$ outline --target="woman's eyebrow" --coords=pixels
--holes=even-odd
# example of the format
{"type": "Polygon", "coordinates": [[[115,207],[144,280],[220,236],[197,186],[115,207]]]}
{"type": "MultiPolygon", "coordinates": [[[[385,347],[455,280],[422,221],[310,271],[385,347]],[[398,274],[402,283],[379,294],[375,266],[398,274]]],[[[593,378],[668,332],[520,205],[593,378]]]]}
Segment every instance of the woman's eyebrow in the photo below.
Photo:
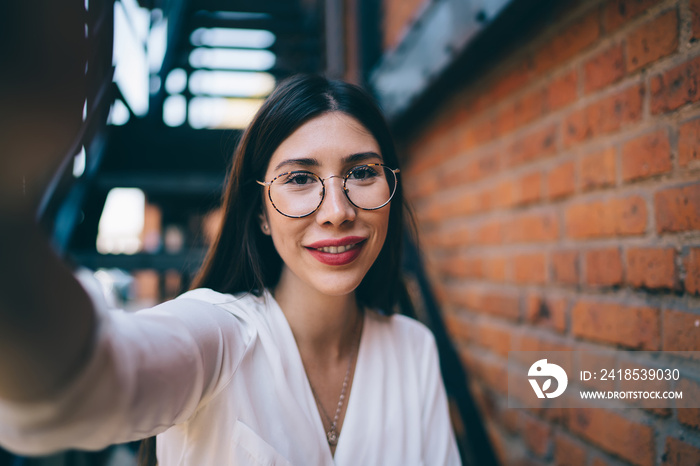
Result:
{"type": "MultiPolygon", "coordinates": [[[[287,166],[317,167],[321,165],[316,158],[295,158],[293,159],[288,159],[281,162],[275,167],[274,171],[277,172],[281,168],[287,166]]],[[[377,153],[369,151],[371,152],[364,152],[352,154],[343,158],[342,161],[345,164],[350,164],[376,158],[383,162],[382,156],[377,153]]]]}
{"type": "Polygon", "coordinates": [[[277,172],[281,168],[285,166],[292,165],[299,165],[307,167],[318,167],[320,164],[316,159],[312,158],[296,158],[294,159],[288,159],[281,162],[275,167],[274,171],[277,172]]]}
{"type": "Polygon", "coordinates": [[[348,156],[343,158],[343,163],[348,164],[358,162],[365,161],[369,159],[378,158],[381,162],[384,159],[378,154],[374,152],[363,152],[361,153],[352,154],[348,156]]]}

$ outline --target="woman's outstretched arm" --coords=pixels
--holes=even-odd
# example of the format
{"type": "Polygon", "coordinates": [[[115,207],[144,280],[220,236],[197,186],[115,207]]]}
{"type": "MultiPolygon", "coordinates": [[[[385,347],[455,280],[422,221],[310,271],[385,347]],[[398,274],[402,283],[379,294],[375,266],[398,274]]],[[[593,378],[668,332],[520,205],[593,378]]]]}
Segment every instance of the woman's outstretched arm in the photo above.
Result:
{"type": "Polygon", "coordinates": [[[49,181],[67,157],[72,157],[83,120],[82,111],[85,100],[85,60],[86,54],[84,2],[75,0],[59,4],[46,0],[35,2],[5,2],[0,8],[0,29],[3,33],[0,49],[3,71],[0,77],[0,226],[0,397],[11,399],[29,399],[43,396],[56,390],[76,372],[88,357],[94,328],[94,318],[89,299],[69,270],[51,251],[47,240],[33,220],[40,199],[49,181]]]}
{"type": "Polygon", "coordinates": [[[38,0],[34,2],[0,2],[0,62],[4,63],[0,79],[0,445],[22,454],[44,454],[64,448],[98,449],[110,444],[151,436],[187,419],[231,378],[237,362],[244,354],[251,338],[244,325],[228,312],[211,304],[191,299],[177,299],[153,309],[133,314],[105,311],[106,306],[88,296],[70,270],[52,251],[48,241],[35,221],[35,212],[46,186],[65,160],[75,154],[83,118],[85,95],[85,2],[81,0],[38,0]]]}

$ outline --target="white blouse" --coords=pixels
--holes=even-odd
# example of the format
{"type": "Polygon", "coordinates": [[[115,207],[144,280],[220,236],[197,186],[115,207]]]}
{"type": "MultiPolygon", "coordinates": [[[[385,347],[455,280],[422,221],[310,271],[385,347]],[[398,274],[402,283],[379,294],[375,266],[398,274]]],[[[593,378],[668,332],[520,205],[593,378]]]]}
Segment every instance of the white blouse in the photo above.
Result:
{"type": "Polygon", "coordinates": [[[0,401],[0,445],[21,454],[43,454],[66,448],[96,449],[157,434],[157,455],[160,466],[183,465],[459,465],[460,461],[450,422],[434,337],[422,324],[400,315],[385,317],[371,311],[366,313],[352,388],[334,458],[331,454],[320,416],[291,330],[281,309],[268,291],[261,297],[223,294],[200,288],[154,308],[132,314],[101,311],[94,355],[82,373],[54,399],[28,404],[0,401]]]}

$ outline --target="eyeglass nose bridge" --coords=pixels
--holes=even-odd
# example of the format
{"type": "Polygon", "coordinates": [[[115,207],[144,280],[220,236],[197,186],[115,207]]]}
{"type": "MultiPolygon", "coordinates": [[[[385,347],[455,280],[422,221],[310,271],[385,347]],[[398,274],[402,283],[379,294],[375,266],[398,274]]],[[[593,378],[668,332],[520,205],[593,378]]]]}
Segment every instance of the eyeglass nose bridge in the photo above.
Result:
{"type": "Polygon", "coordinates": [[[325,181],[326,181],[332,178],[338,178],[342,179],[342,185],[343,189],[347,196],[347,191],[346,182],[347,178],[343,176],[337,175],[331,175],[325,178],[319,178],[321,182],[324,189],[324,195],[325,193],[325,181]]]}
{"type": "Polygon", "coordinates": [[[345,196],[347,200],[353,207],[357,207],[352,201],[349,196],[348,189],[346,183],[347,177],[342,176],[338,175],[331,175],[325,178],[317,177],[321,181],[322,189],[321,198],[319,203],[317,207],[313,213],[319,210],[325,199],[326,191],[326,186],[325,181],[326,181],[332,178],[337,178],[342,179],[342,189],[345,196]]]}

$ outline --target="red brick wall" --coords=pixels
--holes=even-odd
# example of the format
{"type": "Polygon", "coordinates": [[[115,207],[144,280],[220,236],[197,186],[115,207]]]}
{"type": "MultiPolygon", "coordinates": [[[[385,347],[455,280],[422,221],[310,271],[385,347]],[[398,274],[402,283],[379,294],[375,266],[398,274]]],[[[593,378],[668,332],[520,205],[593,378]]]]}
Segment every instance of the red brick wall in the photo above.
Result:
{"type": "MultiPolygon", "coordinates": [[[[473,83],[458,90],[414,139],[405,141],[410,153],[402,178],[416,210],[428,269],[455,342],[474,380],[471,388],[487,420],[488,431],[504,465],[526,458],[533,464],[700,464],[700,410],[507,410],[505,377],[508,351],[592,347],[649,350],[700,350],[700,67],[700,0],[581,1],[510,53],[473,83]]],[[[393,44],[397,36],[394,27],[387,29],[386,44],[393,44]]]]}

